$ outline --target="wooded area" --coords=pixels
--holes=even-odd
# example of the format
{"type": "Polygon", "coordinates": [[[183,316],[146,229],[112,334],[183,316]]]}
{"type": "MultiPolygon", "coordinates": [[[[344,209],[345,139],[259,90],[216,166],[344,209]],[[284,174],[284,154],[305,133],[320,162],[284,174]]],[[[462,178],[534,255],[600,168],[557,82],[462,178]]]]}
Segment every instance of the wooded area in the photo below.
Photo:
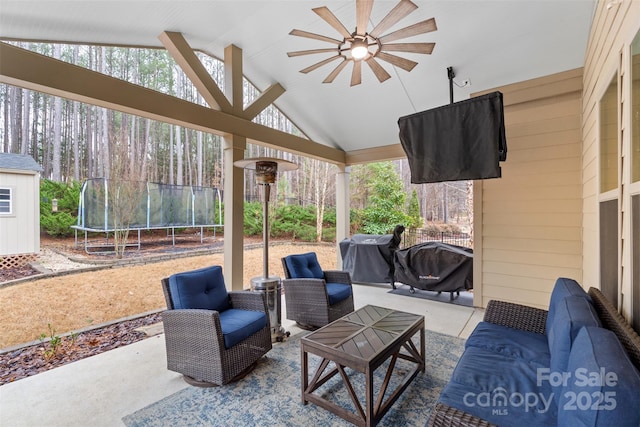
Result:
{"type": "MultiPolygon", "coordinates": [[[[222,140],[219,136],[56,97],[8,85],[0,85],[0,139],[3,152],[29,154],[45,169],[41,177],[60,182],[81,181],[89,178],[118,176],[133,180],[185,185],[223,187],[223,171],[222,140]]],[[[198,104],[206,105],[193,85],[165,50],[115,47],[40,43],[13,43],[19,47],[43,54],[198,104]]],[[[298,164],[299,170],[281,176],[274,189],[274,199],[318,207],[317,217],[322,218],[324,206],[335,205],[335,166],[313,159],[249,144],[245,157],[269,156],[280,157],[298,164]]],[[[421,217],[429,221],[449,222],[452,218],[467,217],[469,212],[470,183],[464,182],[418,185],[410,184],[408,163],[404,160],[392,162],[406,194],[417,193],[421,217]]],[[[369,165],[353,166],[351,173],[351,209],[364,209],[368,205],[376,169],[369,165]]],[[[258,123],[299,136],[305,135],[272,104],[253,120],[258,123]]],[[[220,60],[198,52],[199,58],[218,84],[223,88],[224,68],[220,60]]],[[[246,171],[245,190],[247,201],[258,200],[261,195],[250,171],[246,171]]],[[[244,105],[248,105],[261,94],[252,84],[244,79],[244,105]]]]}

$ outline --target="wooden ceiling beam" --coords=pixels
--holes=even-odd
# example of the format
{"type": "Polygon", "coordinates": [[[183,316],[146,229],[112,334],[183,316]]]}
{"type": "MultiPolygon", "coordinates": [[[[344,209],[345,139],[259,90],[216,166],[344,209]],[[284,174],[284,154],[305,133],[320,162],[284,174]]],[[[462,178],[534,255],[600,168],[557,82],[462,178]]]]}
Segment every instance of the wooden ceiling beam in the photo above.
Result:
{"type": "Polygon", "coordinates": [[[158,37],[167,50],[184,72],[210,107],[228,113],[232,112],[233,108],[230,102],[198,58],[181,33],[165,31],[158,37]]]}
{"type": "Polygon", "coordinates": [[[247,137],[249,141],[332,163],[344,164],[346,156],[344,151],[255,123],[240,117],[193,103],[84,68],[0,42],[0,82],[69,99],[169,123],[220,135],[229,134],[247,137]]]}
{"type": "Polygon", "coordinates": [[[281,95],[286,91],[278,82],[268,88],[242,112],[242,117],[248,120],[252,120],[254,118],[277,99],[281,95]]]}

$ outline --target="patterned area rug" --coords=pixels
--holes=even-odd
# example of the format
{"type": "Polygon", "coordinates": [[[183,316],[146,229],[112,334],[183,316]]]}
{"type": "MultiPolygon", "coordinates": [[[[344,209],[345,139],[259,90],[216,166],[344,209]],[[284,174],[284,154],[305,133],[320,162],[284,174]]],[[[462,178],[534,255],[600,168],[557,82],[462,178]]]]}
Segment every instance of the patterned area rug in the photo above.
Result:
{"type": "Polygon", "coordinates": [[[415,293],[411,293],[410,286],[401,284],[396,284],[397,288],[389,291],[388,293],[435,301],[464,306],[473,307],[473,293],[471,292],[461,291],[459,296],[454,293],[454,298],[452,301],[450,297],[450,292],[442,292],[439,294],[436,292],[426,291],[414,288],[415,293]]]}
{"type": "MultiPolygon", "coordinates": [[[[206,388],[188,387],[123,418],[123,422],[129,427],[174,426],[332,426],[352,426],[349,422],[311,403],[301,404],[301,377],[299,335],[281,344],[274,344],[274,348],[259,363],[253,372],[240,381],[222,387],[206,388]]],[[[426,373],[419,373],[378,425],[383,426],[424,426],[442,388],[448,381],[458,359],[463,352],[464,340],[426,330],[425,335],[426,359],[426,373]]],[[[355,413],[354,406],[338,375],[329,381],[317,392],[355,413]]],[[[399,359],[391,381],[394,387],[412,368],[406,361],[399,359]]],[[[364,378],[360,373],[346,369],[358,396],[364,396],[364,378]]],[[[386,371],[386,364],[375,370],[374,391],[376,395],[386,371]]],[[[310,366],[314,368],[321,360],[310,354],[310,366]]],[[[390,386],[387,394],[395,388],[390,386]]],[[[360,400],[364,408],[364,399],[360,400]]]]}

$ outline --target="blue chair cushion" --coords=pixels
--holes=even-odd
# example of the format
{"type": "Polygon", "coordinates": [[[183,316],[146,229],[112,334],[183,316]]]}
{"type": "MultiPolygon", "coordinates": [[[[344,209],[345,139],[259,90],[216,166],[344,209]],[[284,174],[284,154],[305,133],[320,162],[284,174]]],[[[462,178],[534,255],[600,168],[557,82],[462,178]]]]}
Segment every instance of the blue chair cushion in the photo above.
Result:
{"type": "Polygon", "coordinates": [[[267,319],[265,313],[256,311],[237,309],[228,309],[220,313],[220,321],[225,347],[230,348],[262,329],[267,325],[267,319]]]}
{"type": "Polygon", "coordinates": [[[329,304],[333,305],[348,298],[352,293],[351,286],[346,284],[336,283],[326,283],[326,288],[329,300],[329,304]]]}
{"type": "Polygon", "coordinates": [[[310,278],[323,279],[324,275],[323,271],[314,252],[311,252],[303,254],[285,256],[285,262],[290,274],[290,278],[310,278]]]}
{"type": "MultiPolygon", "coordinates": [[[[579,296],[570,296],[563,299],[557,306],[555,320],[547,336],[550,353],[550,368],[552,372],[562,373],[566,371],[569,357],[573,342],[581,328],[585,326],[602,326],[599,318],[594,308],[589,301],[579,296]]],[[[556,388],[556,392],[561,391],[556,388]]]]}
{"type": "Polygon", "coordinates": [[[575,280],[566,278],[557,278],[554,288],[551,295],[549,309],[546,324],[545,334],[549,334],[549,330],[554,321],[557,305],[565,298],[569,296],[579,296],[584,298],[591,302],[591,298],[585,290],[575,280]]]}
{"type": "Polygon", "coordinates": [[[523,359],[508,357],[502,354],[476,347],[467,347],[456,366],[449,383],[444,387],[439,398],[440,402],[479,417],[501,427],[544,426],[556,426],[557,414],[557,407],[552,397],[552,389],[548,383],[537,384],[537,372],[540,367],[523,359]]]}
{"type": "Polygon", "coordinates": [[[561,392],[558,413],[558,426],[575,426],[596,427],[613,426],[620,427],[631,426],[636,427],[640,425],[640,411],[638,404],[640,385],[640,373],[633,365],[614,333],[603,328],[587,327],[581,329],[574,341],[569,359],[567,372],[571,374],[561,392]]]}
{"type": "Polygon", "coordinates": [[[230,307],[227,289],[226,290],[221,266],[213,266],[196,270],[185,272],[175,274],[169,277],[169,286],[174,309],[204,309],[222,312],[230,307]]]}
{"type": "Polygon", "coordinates": [[[508,357],[520,359],[543,366],[548,367],[550,362],[550,356],[547,336],[542,334],[520,330],[487,322],[480,322],[469,337],[464,346],[471,347],[483,348],[503,355],[508,357]]]}

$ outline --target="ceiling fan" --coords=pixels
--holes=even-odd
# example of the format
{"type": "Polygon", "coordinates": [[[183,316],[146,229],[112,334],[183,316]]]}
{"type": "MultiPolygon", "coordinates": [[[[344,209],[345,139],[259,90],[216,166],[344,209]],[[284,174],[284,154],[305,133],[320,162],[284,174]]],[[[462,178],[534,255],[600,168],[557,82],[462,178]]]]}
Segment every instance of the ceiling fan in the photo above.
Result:
{"type": "Polygon", "coordinates": [[[410,0],[401,0],[371,31],[367,32],[368,25],[373,5],[373,0],[356,0],[356,28],[354,32],[350,32],[326,6],[311,9],[341,34],[343,40],[295,29],[288,34],[296,36],[309,38],[335,44],[336,47],[287,52],[289,57],[323,53],[334,53],[334,55],[301,70],[305,74],[341,58],[341,61],[322,82],[331,83],[349,62],[353,62],[353,66],[350,86],[361,84],[362,79],[362,62],[366,63],[380,82],[387,81],[391,76],[377,60],[381,60],[410,72],[418,63],[387,52],[401,52],[425,54],[431,54],[436,43],[390,43],[397,40],[438,30],[435,19],[431,18],[397,30],[385,35],[383,33],[419,7],[410,0]]]}

